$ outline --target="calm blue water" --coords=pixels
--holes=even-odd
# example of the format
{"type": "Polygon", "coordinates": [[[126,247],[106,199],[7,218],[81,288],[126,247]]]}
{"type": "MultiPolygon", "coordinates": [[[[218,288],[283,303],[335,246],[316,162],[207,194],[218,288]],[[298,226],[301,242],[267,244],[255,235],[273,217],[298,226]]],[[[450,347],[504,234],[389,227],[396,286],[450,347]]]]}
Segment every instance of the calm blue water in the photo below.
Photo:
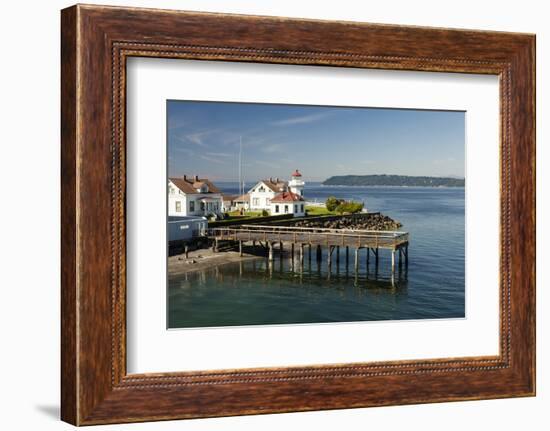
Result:
{"type": "MultiPolygon", "coordinates": [[[[279,260],[277,253],[271,268],[265,259],[227,265],[169,278],[169,328],[277,324],[464,317],[465,281],[464,275],[465,197],[463,188],[340,187],[329,187],[308,183],[305,191],[306,199],[324,201],[329,196],[364,201],[369,211],[379,211],[403,223],[402,230],[410,232],[409,266],[391,275],[390,253],[381,250],[377,272],[372,258],[367,272],[366,253],[361,250],[359,276],[355,277],[353,269],[353,256],[350,252],[350,270],[345,269],[345,253],[341,251],[339,272],[334,257],[331,273],[327,271],[326,258],[324,254],[319,268],[314,253],[310,264],[306,256],[302,271],[298,261],[292,262],[289,256],[279,260]]],[[[226,193],[238,193],[236,184],[223,184],[218,185],[226,193]]]]}

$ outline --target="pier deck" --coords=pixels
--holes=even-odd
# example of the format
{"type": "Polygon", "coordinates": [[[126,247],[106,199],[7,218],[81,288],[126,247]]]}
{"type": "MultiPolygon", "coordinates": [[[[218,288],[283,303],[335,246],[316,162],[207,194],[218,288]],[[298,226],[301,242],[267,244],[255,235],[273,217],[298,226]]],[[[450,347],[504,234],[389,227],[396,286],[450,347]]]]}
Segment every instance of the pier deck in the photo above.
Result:
{"type": "Polygon", "coordinates": [[[296,227],[290,226],[241,225],[228,227],[218,227],[208,229],[208,236],[214,241],[213,248],[217,251],[219,241],[229,241],[238,242],[241,251],[243,242],[259,243],[269,250],[269,259],[273,260],[273,245],[278,243],[281,251],[284,243],[290,243],[293,254],[295,245],[299,245],[300,258],[303,259],[304,246],[309,246],[310,259],[312,246],[317,246],[317,260],[321,259],[321,247],[328,247],[328,264],[331,264],[332,253],[336,249],[338,259],[340,247],[346,247],[346,260],[348,260],[349,248],[355,249],[355,268],[358,264],[358,250],[367,249],[367,263],[372,252],[378,266],[378,249],[389,249],[392,254],[392,272],[395,268],[395,254],[399,252],[399,264],[404,256],[406,266],[408,262],[408,254],[409,236],[408,232],[396,231],[384,231],[341,229],[296,227]]]}

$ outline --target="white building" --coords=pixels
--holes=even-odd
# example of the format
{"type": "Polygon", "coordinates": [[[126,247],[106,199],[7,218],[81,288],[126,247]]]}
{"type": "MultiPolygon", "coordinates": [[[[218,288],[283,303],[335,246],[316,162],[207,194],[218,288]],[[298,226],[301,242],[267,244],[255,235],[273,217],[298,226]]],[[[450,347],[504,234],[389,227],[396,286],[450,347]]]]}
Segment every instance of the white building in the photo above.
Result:
{"type": "Polygon", "coordinates": [[[290,191],[286,191],[278,194],[273,197],[270,202],[270,211],[271,215],[292,214],[296,217],[301,217],[305,216],[305,202],[304,198],[300,195],[294,192],[290,191]]]}
{"type": "Polygon", "coordinates": [[[294,173],[292,173],[290,182],[288,184],[290,191],[300,196],[303,196],[303,191],[305,184],[303,180],[302,181],[302,176],[300,172],[296,169],[294,173]]]}
{"type": "Polygon", "coordinates": [[[234,205],[235,209],[244,211],[248,211],[250,207],[250,195],[246,194],[239,196],[234,200],[234,205]]]}
{"type": "Polygon", "coordinates": [[[180,241],[188,241],[197,238],[206,236],[208,225],[208,221],[205,217],[185,216],[178,217],[174,216],[170,216],[168,219],[168,234],[169,242],[172,243],[180,241]]]}
{"type": "Polygon", "coordinates": [[[217,188],[210,180],[196,176],[192,177],[185,176],[178,178],[169,178],[168,183],[168,216],[208,216],[213,214],[220,215],[223,209],[223,200],[221,192],[217,188]]]}
{"type": "Polygon", "coordinates": [[[284,191],[288,191],[288,182],[277,179],[269,178],[260,181],[248,191],[249,199],[249,207],[250,211],[267,210],[271,208],[270,202],[275,195],[284,191]]]}
{"type": "Polygon", "coordinates": [[[223,194],[222,195],[222,200],[223,204],[222,209],[223,213],[230,212],[236,209],[236,204],[235,200],[239,197],[235,195],[223,194]]]}

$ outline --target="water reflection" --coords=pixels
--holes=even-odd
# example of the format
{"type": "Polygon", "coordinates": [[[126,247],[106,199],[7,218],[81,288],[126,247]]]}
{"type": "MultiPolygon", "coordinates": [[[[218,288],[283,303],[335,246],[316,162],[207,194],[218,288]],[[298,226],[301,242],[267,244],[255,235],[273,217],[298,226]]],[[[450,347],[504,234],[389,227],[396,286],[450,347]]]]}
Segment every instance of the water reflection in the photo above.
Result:
{"type": "Polygon", "coordinates": [[[342,258],[338,264],[336,258],[330,266],[327,261],[283,254],[270,261],[264,257],[222,265],[187,273],[169,278],[169,327],[192,327],[335,322],[374,320],[399,317],[393,312],[407,296],[407,271],[401,270],[393,274],[381,271],[373,265],[362,265],[356,273],[352,265],[346,265],[342,258]]]}

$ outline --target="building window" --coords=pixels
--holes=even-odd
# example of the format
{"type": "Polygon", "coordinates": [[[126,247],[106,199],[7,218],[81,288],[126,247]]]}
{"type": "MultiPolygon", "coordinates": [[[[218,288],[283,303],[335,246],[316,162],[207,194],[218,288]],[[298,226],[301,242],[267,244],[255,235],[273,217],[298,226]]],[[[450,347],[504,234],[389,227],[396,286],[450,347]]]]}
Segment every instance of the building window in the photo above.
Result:
{"type": "Polygon", "coordinates": [[[284,208],[284,212],[287,213],[288,213],[289,207],[288,209],[288,205],[285,205],[284,208]]]}
{"type": "Polygon", "coordinates": [[[253,200],[252,205],[256,207],[260,206],[259,205],[259,198],[253,198],[253,200]]]}
{"type": "Polygon", "coordinates": [[[298,205],[294,205],[294,213],[297,213],[298,211],[298,205]]]}
{"type": "Polygon", "coordinates": [[[303,213],[304,211],[304,204],[301,204],[301,211],[299,212],[303,213]]]}
{"type": "Polygon", "coordinates": [[[279,205],[275,205],[275,213],[279,213],[279,205]]]}
{"type": "Polygon", "coordinates": [[[175,208],[176,212],[181,212],[181,201],[176,201],[175,204],[175,208]]]}
{"type": "Polygon", "coordinates": [[[194,212],[195,210],[195,201],[190,201],[189,206],[189,208],[190,212],[194,212]]]}
{"type": "Polygon", "coordinates": [[[266,198],[266,206],[269,206],[271,201],[270,198],[266,198]]]}

